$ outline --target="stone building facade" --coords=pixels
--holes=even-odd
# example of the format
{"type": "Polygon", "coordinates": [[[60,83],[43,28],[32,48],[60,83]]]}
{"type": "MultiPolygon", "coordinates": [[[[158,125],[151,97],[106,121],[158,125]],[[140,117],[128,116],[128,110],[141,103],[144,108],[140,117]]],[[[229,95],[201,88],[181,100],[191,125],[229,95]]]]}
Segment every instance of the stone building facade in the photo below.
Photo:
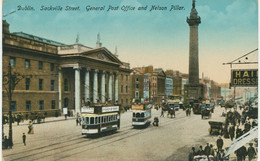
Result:
{"type": "MultiPolygon", "coordinates": [[[[98,43],[96,48],[92,48],[79,44],[67,45],[54,41],[23,33],[10,33],[8,27],[10,26],[3,20],[3,61],[2,66],[4,74],[8,72],[8,64],[11,63],[12,68],[12,73],[19,72],[23,77],[13,90],[12,103],[13,111],[21,112],[26,111],[35,111],[60,110],[64,107],[80,112],[81,107],[89,100],[91,104],[110,102],[115,103],[117,102],[123,106],[129,106],[131,101],[131,90],[130,69],[129,64],[122,62],[113,54],[107,49],[98,43]]],[[[7,93],[3,87],[3,111],[7,112],[9,108],[7,93]]]]}

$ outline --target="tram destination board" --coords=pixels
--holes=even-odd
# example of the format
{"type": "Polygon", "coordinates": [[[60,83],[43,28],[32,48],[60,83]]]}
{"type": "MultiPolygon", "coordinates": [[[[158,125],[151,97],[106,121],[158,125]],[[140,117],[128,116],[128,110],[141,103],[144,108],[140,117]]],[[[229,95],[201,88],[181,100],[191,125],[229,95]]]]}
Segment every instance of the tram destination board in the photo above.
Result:
{"type": "Polygon", "coordinates": [[[258,85],[258,70],[256,69],[243,69],[239,70],[231,70],[231,86],[234,87],[244,87],[249,86],[253,87],[258,85]]]}

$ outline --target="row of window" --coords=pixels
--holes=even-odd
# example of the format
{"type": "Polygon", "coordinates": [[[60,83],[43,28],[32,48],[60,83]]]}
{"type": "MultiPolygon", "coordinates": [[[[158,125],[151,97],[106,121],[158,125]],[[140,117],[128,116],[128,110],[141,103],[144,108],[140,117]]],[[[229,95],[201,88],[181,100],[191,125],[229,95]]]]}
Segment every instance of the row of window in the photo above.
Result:
{"type": "Polygon", "coordinates": [[[103,116],[93,117],[83,117],[83,120],[84,124],[88,124],[86,125],[93,124],[99,124],[106,123],[110,122],[117,121],[118,117],[118,115],[116,114],[112,115],[103,116]]]}
{"type": "MultiPolygon", "coordinates": [[[[30,100],[26,100],[25,103],[26,110],[25,108],[26,111],[31,111],[31,102],[30,100]]],[[[16,101],[11,101],[11,110],[14,112],[17,110],[16,101]]],[[[39,110],[44,110],[44,100],[40,100],[39,103],[38,107],[39,105],[39,110]]],[[[55,109],[55,100],[51,100],[51,109],[55,109]]]]}
{"type": "MultiPolygon", "coordinates": [[[[121,81],[125,80],[124,79],[124,75],[122,73],[121,75],[121,81]]],[[[128,81],[128,75],[126,75],[126,81],[128,81]]]]}
{"type": "MultiPolygon", "coordinates": [[[[128,99],[126,99],[126,104],[129,104],[127,103],[131,104],[131,102],[128,102],[128,99]]],[[[124,99],[121,99],[121,104],[125,103],[124,102],[124,99]]]]}
{"type": "MultiPolygon", "coordinates": [[[[124,88],[122,84],[121,86],[121,93],[125,92],[124,91],[124,88]]],[[[127,94],[128,90],[128,86],[125,87],[125,91],[127,94]]]]}
{"type": "MultiPolygon", "coordinates": [[[[24,89],[29,90],[30,90],[31,79],[30,78],[26,78],[26,83],[25,81],[26,88],[24,89]]],[[[55,90],[55,81],[53,80],[51,80],[50,85],[51,83],[50,90],[53,91],[55,90]]],[[[39,79],[39,90],[43,90],[43,79],[39,79]]]]}
{"type": "MultiPolygon", "coordinates": [[[[30,59],[25,59],[25,69],[30,69],[31,67],[31,63],[30,59]]],[[[15,67],[16,65],[16,58],[14,57],[10,57],[10,63],[11,67],[15,67]]],[[[44,64],[43,61],[38,61],[38,69],[41,70],[44,68],[44,64]]],[[[54,63],[50,63],[50,71],[54,71],[54,63]]]]}

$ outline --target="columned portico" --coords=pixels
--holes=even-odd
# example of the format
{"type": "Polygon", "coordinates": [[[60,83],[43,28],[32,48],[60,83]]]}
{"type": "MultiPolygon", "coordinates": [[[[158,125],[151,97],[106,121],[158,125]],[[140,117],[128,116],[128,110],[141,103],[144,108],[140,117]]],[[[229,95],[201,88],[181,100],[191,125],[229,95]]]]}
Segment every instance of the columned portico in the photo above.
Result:
{"type": "Polygon", "coordinates": [[[98,70],[94,70],[93,85],[93,103],[97,103],[98,95],[98,70]]]}
{"type": "Polygon", "coordinates": [[[101,103],[105,103],[105,73],[103,70],[101,73],[101,103]]]}
{"type": "Polygon", "coordinates": [[[112,101],[113,97],[112,99],[112,73],[108,73],[109,78],[108,81],[108,97],[109,101],[112,101]]]}
{"type": "Polygon", "coordinates": [[[115,102],[118,101],[118,73],[115,73],[114,78],[114,92],[115,90],[114,94],[115,102]]]}
{"type": "Polygon", "coordinates": [[[85,89],[84,87],[85,91],[85,102],[91,101],[90,100],[89,93],[90,89],[89,86],[90,88],[89,81],[89,69],[86,69],[85,74],[85,89]]]}
{"type": "Polygon", "coordinates": [[[76,113],[80,113],[81,102],[80,95],[80,67],[76,67],[72,68],[75,70],[75,111],[76,113]]]}

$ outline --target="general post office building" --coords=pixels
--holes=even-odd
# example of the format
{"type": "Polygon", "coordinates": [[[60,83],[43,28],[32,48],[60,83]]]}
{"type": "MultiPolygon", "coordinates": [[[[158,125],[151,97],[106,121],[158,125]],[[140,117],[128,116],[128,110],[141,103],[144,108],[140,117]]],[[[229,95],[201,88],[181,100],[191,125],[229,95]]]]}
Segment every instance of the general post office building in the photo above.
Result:
{"type": "MultiPolygon", "coordinates": [[[[131,92],[130,65],[119,60],[117,56],[101,45],[98,40],[96,48],[91,48],[78,43],[71,45],[67,45],[54,41],[20,32],[14,33],[9,33],[9,24],[3,20],[3,57],[2,59],[3,77],[7,75],[9,62],[10,63],[12,76],[16,77],[17,83],[13,91],[11,106],[12,111],[17,112],[36,111],[61,110],[65,107],[79,113],[81,108],[88,100],[91,104],[110,102],[114,103],[119,102],[123,107],[131,105],[131,92]]],[[[9,111],[8,95],[6,91],[7,84],[3,80],[3,112],[9,111]]]]}

